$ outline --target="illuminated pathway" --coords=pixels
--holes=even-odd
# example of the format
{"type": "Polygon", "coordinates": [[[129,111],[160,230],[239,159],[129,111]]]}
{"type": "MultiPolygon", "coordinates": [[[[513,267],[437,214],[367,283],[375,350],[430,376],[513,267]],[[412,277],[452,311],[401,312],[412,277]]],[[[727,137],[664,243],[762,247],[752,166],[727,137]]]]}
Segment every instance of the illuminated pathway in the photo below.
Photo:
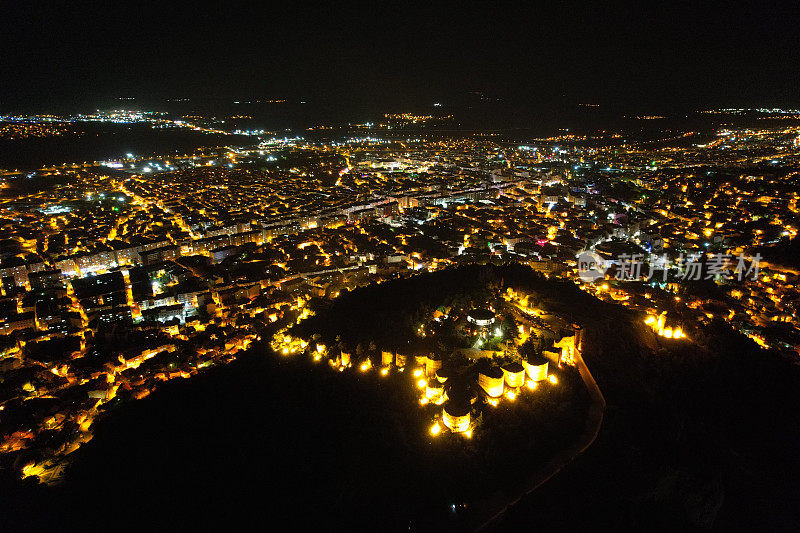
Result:
{"type": "Polygon", "coordinates": [[[576,443],[558,454],[531,476],[526,484],[528,488],[512,499],[503,498],[501,494],[497,493],[488,500],[475,503],[475,514],[468,526],[467,530],[481,530],[486,528],[503,515],[511,508],[554,476],[591,446],[598,434],[602,424],[606,403],[602,394],[579,351],[575,349],[574,360],[583,381],[589,393],[591,400],[585,427],[583,432],[576,443]]]}

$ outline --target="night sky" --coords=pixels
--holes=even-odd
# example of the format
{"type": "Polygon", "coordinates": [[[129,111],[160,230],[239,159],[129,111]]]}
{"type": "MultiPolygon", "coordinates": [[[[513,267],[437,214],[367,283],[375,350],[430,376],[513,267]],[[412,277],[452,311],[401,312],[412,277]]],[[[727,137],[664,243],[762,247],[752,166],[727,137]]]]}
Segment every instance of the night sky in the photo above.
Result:
{"type": "Polygon", "coordinates": [[[667,1],[656,7],[567,6],[554,8],[498,6],[486,1],[476,8],[419,9],[369,5],[354,9],[333,1],[318,9],[299,2],[207,8],[201,2],[183,7],[166,7],[168,3],[122,6],[118,1],[92,10],[72,2],[53,7],[41,2],[18,2],[4,9],[0,37],[0,112],[83,109],[115,97],[137,97],[137,104],[156,104],[166,98],[246,99],[285,98],[348,105],[425,106],[437,101],[452,102],[473,90],[522,108],[546,108],[564,100],[648,110],[741,106],[800,106],[800,3],[751,2],[746,9],[695,2],[677,8],[667,1]]]}

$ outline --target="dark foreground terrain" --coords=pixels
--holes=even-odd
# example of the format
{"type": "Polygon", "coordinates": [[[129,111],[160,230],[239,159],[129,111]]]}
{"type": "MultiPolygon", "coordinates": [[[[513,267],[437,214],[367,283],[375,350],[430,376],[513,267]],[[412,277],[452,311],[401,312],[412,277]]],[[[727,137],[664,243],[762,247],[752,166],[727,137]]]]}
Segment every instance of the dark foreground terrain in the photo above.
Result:
{"type": "Polygon", "coordinates": [[[721,324],[709,331],[705,346],[673,353],[645,348],[646,341],[622,325],[610,322],[607,328],[593,329],[587,342],[596,347],[583,355],[606,399],[607,409],[600,435],[590,449],[547,484],[521,502],[493,527],[497,530],[517,529],[534,522],[550,530],[575,531],[598,527],[655,531],[796,531],[800,525],[800,456],[800,414],[796,408],[800,394],[800,367],[758,348],[752,341],[721,324]]]}
{"type": "Polygon", "coordinates": [[[253,520],[263,525],[293,523],[302,528],[336,524],[395,530],[459,529],[472,518],[473,502],[499,494],[518,495],[530,473],[575,440],[584,427],[588,399],[577,371],[560,370],[558,386],[546,385],[493,409],[471,439],[444,433],[434,438],[428,433],[432,412],[420,409],[411,371],[379,377],[376,372],[335,372],[324,362],[315,363],[305,356],[283,357],[273,354],[263,341],[234,363],[213,369],[192,379],[168,383],[146,399],[120,406],[98,423],[94,439],[78,451],[63,483],[55,488],[4,479],[2,517],[12,525],[36,529],[85,530],[113,524],[124,527],[188,529],[199,526],[235,527],[253,520]]]}
{"type": "MultiPolygon", "coordinates": [[[[570,373],[551,392],[537,397],[531,409],[499,410],[495,425],[470,440],[430,437],[407,374],[394,374],[385,379],[353,372],[339,373],[301,358],[280,358],[258,345],[240,360],[187,381],[168,384],[144,400],[124,406],[100,422],[94,440],[79,451],[65,482],[56,489],[2,478],[0,530],[160,529],[231,528],[252,523],[263,530],[290,522],[299,528],[346,525],[397,530],[459,529],[473,517],[458,505],[500,490],[518,495],[524,475],[581,430],[580,403],[569,393],[570,373]]],[[[597,301],[568,285],[530,279],[529,287],[540,291],[542,304],[555,312],[568,313],[586,329],[584,357],[608,404],[599,438],[582,456],[492,524],[493,529],[581,530],[612,527],[629,530],[741,530],[796,531],[800,516],[796,503],[800,500],[800,417],[796,409],[800,392],[800,367],[764,351],[723,324],[693,333],[693,343],[662,343],[627,310],[597,301]]],[[[502,271],[506,283],[526,272],[502,271]]]]}
{"type": "Polygon", "coordinates": [[[290,521],[305,527],[336,523],[403,529],[429,523],[459,524],[459,516],[449,508],[483,495],[491,487],[520,480],[519,474],[544,460],[563,439],[579,432],[583,418],[555,418],[543,410],[551,404],[569,402],[567,386],[542,392],[529,407],[519,402],[504,412],[495,413],[506,427],[471,440],[445,435],[435,438],[428,436],[428,420],[422,416],[405,373],[385,379],[353,373],[342,373],[298,359],[288,360],[254,350],[243,359],[188,381],[168,384],[147,399],[124,406],[102,422],[93,441],[81,449],[63,484],[56,488],[29,486],[23,490],[7,479],[3,505],[3,520],[57,530],[77,530],[109,523],[176,528],[198,524],[233,525],[253,518],[266,524],[290,521]],[[520,426],[528,420],[527,408],[540,409],[537,433],[520,426]],[[518,447],[536,442],[535,453],[524,457],[518,447]],[[525,437],[514,441],[514,433],[525,437]]]}

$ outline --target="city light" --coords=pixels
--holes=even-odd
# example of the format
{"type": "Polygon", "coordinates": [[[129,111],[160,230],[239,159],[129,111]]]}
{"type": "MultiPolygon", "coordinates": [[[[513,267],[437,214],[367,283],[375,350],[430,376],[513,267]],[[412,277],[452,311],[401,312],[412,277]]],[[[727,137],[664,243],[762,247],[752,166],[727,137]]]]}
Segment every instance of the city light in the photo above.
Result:
{"type": "MultiPolygon", "coordinates": [[[[454,494],[452,479],[490,491],[514,469],[551,465],[590,447],[601,422],[631,412],[620,401],[645,409],[635,421],[621,420],[626,439],[645,450],[641,435],[673,435],[657,425],[676,404],[674,383],[703,384],[679,389],[693,405],[713,397],[716,403],[689,412],[686,427],[711,427],[715,441],[736,443],[720,405],[764,405],[780,415],[798,354],[797,265],[792,263],[800,224],[800,109],[768,107],[672,110],[655,95],[651,111],[640,101],[620,116],[603,98],[579,104],[574,95],[543,102],[570,119],[524,125],[531,111],[486,89],[465,91],[453,79],[452,103],[421,95],[429,113],[396,108],[379,98],[364,117],[329,94],[337,118],[313,114],[318,107],[309,99],[301,119],[293,119],[303,94],[255,95],[237,100],[224,95],[204,101],[172,98],[149,109],[129,94],[112,95],[115,106],[66,112],[5,113],[0,118],[0,141],[9,145],[0,174],[4,254],[0,270],[0,387],[1,403],[0,468],[12,478],[57,485],[85,442],[109,437],[97,431],[128,404],[158,394],[164,383],[199,376],[220,388],[219,375],[245,371],[277,400],[252,399],[246,386],[235,390],[245,413],[250,407],[288,410],[275,419],[297,421],[282,432],[304,438],[309,408],[325,422],[322,442],[339,442],[354,434],[367,447],[376,431],[385,464],[426,469],[440,494],[454,494]],[[742,398],[730,403],[728,375],[755,375],[780,387],[737,387],[742,398]],[[401,426],[384,435],[366,414],[401,426]],[[713,370],[720,359],[733,367],[719,377],[713,370]],[[468,119],[479,110],[485,126],[468,119]]],[[[355,494],[382,494],[406,510],[403,491],[364,491],[362,465],[346,457],[355,494]]],[[[756,38],[707,61],[743,60],[756,38]]],[[[344,515],[385,511],[368,497],[356,511],[334,498],[344,515]]],[[[53,76],[39,80],[57,96],[65,90],[53,76]]],[[[24,70],[13,70],[5,84],[24,86],[24,70]]],[[[203,72],[219,72],[212,56],[202,56],[203,72]]],[[[766,449],[752,460],[760,472],[771,455],[766,449]]],[[[746,416],[737,418],[743,434],[757,433],[746,416]]],[[[416,484],[414,498],[423,502],[431,488],[416,484]]],[[[229,70],[251,57],[231,52],[229,70]]],[[[652,463],[642,472],[668,472],[670,465],[652,463]]],[[[600,77],[593,86],[604,87],[602,69],[577,67],[600,77]]],[[[245,437],[258,420],[234,424],[245,437]]],[[[697,522],[678,507],[675,523],[697,522]]],[[[469,527],[485,524],[478,505],[469,527]]],[[[107,479],[120,473],[111,460],[107,479]]],[[[23,97],[43,90],[18,90],[23,97]]]]}

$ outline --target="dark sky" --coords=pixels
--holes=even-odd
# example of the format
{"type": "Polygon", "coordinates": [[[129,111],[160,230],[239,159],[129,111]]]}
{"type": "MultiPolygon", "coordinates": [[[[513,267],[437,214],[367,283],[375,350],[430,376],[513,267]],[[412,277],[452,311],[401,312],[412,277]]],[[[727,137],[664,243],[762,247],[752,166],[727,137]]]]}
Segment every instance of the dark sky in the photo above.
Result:
{"type": "Polygon", "coordinates": [[[119,1],[88,9],[77,2],[60,2],[57,8],[42,2],[9,3],[0,19],[0,111],[89,107],[113,97],[132,96],[142,103],[173,97],[236,99],[283,97],[358,105],[366,102],[392,107],[453,101],[468,91],[478,90],[520,106],[549,106],[562,99],[641,109],[761,105],[800,106],[800,2],[751,2],[747,8],[701,2],[621,7],[569,5],[544,8],[524,3],[501,5],[483,1],[478,7],[412,8],[405,5],[346,7],[337,1],[318,8],[303,2],[232,4],[207,7],[201,2],[174,8],[169,1],[123,6],[119,1]]]}

